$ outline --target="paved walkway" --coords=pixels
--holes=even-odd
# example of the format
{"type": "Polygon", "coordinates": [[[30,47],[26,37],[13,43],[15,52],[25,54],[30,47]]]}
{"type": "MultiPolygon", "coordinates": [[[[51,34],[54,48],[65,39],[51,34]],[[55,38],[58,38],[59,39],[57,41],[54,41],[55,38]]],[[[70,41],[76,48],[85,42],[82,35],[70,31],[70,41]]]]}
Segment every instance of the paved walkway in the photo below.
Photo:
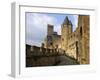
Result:
{"type": "Polygon", "coordinates": [[[58,59],[58,63],[55,65],[75,65],[79,64],[76,60],[71,58],[67,56],[59,56],[58,59]]]}

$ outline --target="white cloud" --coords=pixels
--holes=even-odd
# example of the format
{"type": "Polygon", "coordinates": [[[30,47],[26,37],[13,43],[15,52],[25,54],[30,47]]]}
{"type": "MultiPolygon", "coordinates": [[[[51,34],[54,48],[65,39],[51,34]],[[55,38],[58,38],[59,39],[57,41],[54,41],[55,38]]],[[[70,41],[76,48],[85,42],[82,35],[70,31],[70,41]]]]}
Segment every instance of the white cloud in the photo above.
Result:
{"type": "Polygon", "coordinates": [[[26,18],[27,17],[26,21],[27,19],[26,23],[27,21],[26,26],[26,41],[27,43],[32,45],[36,45],[40,46],[41,45],[41,41],[42,43],[47,33],[47,24],[52,24],[56,23],[56,19],[53,17],[49,16],[45,14],[41,14],[31,13],[27,13],[27,14],[26,18]]]}
{"type": "Polygon", "coordinates": [[[60,35],[61,35],[61,24],[57,25],[55,25],[54,30],[55,31],[60,35]]]}
{"type": "MultiPolygon", "coordinates": [[[[54,31],[56,31],[60,36],[61,34],[61,24],[59,23],[59,19],[57,17],[51,16],[47,14],[45,14],[39,13],[41,14],[37,13],[27,13],[26,18],[27,18],[26,21],[26,43],[33,45],[35,45],[40,46],[42,42],[43,42],[45,37],[46,37],[47,33],[47,24],[51,24],[54,25],[54,31]]],[[[75,15],[65,15],[69,17],[69,18],[73,23],[73,32],[75,30],[77,26],[77,21],[78,23],[77,18],[79,16],[75,15]]]]}
{"type": "Polygon", "coordinates": [[[78,26],[78,15],[74,15],[72,16],[73,18],[73,31],[75,31],[78,26]]]}

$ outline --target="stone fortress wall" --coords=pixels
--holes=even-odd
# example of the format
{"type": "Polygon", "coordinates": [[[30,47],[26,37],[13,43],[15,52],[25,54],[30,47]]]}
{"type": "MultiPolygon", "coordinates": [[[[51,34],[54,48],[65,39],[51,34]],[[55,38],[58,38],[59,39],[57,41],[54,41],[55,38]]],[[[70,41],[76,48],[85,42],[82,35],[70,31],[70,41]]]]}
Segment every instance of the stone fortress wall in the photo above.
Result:
{"type": "Polygon", "coordinates": [[[47,29],[47,35],[44,42],[44,47],[48,49],[57,49],[63,53],[67,53],[65,54],[73,58],[77,59],[77,61],[81,64],[89,64],[90,60],[89,62],[89,33],[90,35],[89,30],[89,25],[90,27],[89,20],[90,22],[89,17],[89,15],[79,15],[78,18],[78,26],[74,32],[73,31],[73,27],[72,22],[68,19],[67,15],[64,21],[61,26],[61,35],[58,35],[56,31],[55,33],[53,29],[54,27],[55,26],[48,24],[47,29]]]}

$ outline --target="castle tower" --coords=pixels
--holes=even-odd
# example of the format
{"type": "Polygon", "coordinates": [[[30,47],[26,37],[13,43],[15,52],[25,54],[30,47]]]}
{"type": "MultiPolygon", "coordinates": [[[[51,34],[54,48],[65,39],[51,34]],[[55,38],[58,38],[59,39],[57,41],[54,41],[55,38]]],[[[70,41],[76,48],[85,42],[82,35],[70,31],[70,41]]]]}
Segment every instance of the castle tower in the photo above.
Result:
{"type": "Polygon", "coordinates": [[[45,41],[45,47],[47,48],[51,48],[53,45],[53,41],[52,36],[54,32],[53,30],[54,26],[50,24],[48,24],[47,27],[47,35],[45,41]]]}
{"type": "Polygon", "coordinates": [[[61,46],[64,51],[67,51],[68,43],[68,35],[72,33],[72,25],[71,20],[70,22],[67,16],[66,17],[61,27],[61,36],[62,34],[61,39],[61,46]]]}
{"type": "Polygon", "coordinates": [[[55,26],[48,24],[47,27],[47,35],[50,36],[53,34],[53,27],[55,26]]]}
{"type": "Polygon", "coordinates": [[[72,32],[72,26],[73,26],[71,21],[70,20],[68,26],[69,28],[69,32],[67,33],[71,34],[72,32]]]}

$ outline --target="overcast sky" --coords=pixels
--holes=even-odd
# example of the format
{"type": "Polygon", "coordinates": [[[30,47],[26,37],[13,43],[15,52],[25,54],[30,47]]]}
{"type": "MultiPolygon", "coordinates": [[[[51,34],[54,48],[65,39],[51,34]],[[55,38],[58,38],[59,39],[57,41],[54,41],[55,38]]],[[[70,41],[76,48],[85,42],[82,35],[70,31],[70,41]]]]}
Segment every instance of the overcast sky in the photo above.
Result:
{"type": "Polygon", "coordinates": [[[76,29],[77,25],[78,20],[77,22],[78,16],[76,15],[62,14],[58,14],[44,13],[26,13],[26,43],[32,45],[41,46],[41,44],[44,40],[45,36],[46,38],[47,32],[47,24],[51,24],[54,25],[54,31],[56,31],[60,36],[61,34],[61,25],[63,22],[66,16],[68,16],[69,20],[71,20],[71,21],[73,25],[73,31],[76,29]]]}

